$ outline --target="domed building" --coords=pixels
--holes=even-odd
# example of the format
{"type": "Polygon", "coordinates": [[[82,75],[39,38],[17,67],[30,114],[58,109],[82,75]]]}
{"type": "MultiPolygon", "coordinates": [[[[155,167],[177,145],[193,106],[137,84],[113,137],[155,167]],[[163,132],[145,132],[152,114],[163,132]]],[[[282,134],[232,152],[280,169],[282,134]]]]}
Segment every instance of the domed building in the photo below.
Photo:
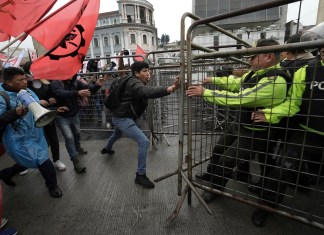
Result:
{"type": "Polygon", "coordinates": [[[119,10],[99,14],[98,21],[88,53],[86,58],[94,58],[114,56],[124,49],[128,50],[130,53],[134,55],[138,44],[146,53],[157,49],[157,30],[155,26],[153,5],[149,2],[145,0],[117,0],[119,10]]]}

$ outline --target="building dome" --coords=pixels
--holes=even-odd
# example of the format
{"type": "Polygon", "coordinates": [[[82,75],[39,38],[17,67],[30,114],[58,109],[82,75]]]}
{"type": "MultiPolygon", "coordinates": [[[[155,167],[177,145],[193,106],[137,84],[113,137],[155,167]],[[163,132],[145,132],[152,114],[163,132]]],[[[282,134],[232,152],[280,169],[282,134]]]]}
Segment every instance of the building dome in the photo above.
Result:
{"type": "Polygon", "coordinates": [[[124,49],[128,50],[134,55],[138,44],[145,52],[155,51],[157,48],[157,31],[154,20],[154,9],[152,4],[146,0],[118,0],[118,10],[102,13],[99,14],[97,25],[93,37],[93,39],[88,51],[87,58],[94,58],[114,56],[124,49]]]}

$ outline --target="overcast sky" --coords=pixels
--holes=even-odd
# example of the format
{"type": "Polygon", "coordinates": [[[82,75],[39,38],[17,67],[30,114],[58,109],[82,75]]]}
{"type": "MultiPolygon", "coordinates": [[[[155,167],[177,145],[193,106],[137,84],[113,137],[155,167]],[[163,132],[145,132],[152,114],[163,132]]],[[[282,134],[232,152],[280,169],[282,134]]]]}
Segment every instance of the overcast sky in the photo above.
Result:
{"type": "MultiPolygon", "coordinates": [[[[155,24],[158,30],[158,36],[161,37],[161,35],[165,33],[169,35],[171,41],[180,40],[180,22],[182,15],[186,12],[192,12],[192,0],[147,0],[152,4],[154,8],[154,12],[155,24]]],[[[318,6],[318,0],[303,0],[302,5],[302,10],[300,16],[300,22],[304,25],[311,25],[316,23],[317,10],[318,6]]],[[[104,12],[118,10],[117,0],[101,0],[100,12],[104,12]]],[[[298,18],[299,2],[288,5],[288,12],[287,21],[294,20],[298,18]]],[[[186,27],[190,26],[190,21],[186,21],[186,27]]]]}
{"type": "MultiPolygon", "coordinates": [[[[182,15],[186,12],[192,12],[192,0],[147,0],[152,4],[154,8],[154,13],[155,25],[158,30],[158,37],[161,37],[162,34],[169,34],[171,42],[180,39],[180,22],[182,15]]],[[[300,22],[304,25],[311,25],[316,23],[317,10],[318,6],[318,0],[303,0],[302,5],[301,18],[300,22]]],[[[117,0],[101,0],[100,9],[100,13],[118,10],[117,0]]],[[[289,4],[288,11],[287,21],[298,19],[299,2],[295,2],[297,3],[289,4]]],[[[56,6],[60,6],[69,1],[67,0],[58,0],[56,6]]],[[[190,20],[186,20],[186,29],[191,24],[190,20]]],[[[25,44],[29,44],[31,42],[26,42],[25,44]]]]}

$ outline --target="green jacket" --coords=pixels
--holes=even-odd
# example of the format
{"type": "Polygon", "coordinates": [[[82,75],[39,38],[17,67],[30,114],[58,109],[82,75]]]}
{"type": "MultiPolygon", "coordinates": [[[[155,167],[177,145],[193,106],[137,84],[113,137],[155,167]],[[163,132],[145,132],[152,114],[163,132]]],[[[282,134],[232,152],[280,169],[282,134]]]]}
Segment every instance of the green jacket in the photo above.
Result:
{"type": "MultiPolygon", "coordinates": [[[[270,108],[278,105],[282,103],[286,98],[286,94],[287,86],[285,78],[278,76],[265,77],[259,80],[254,86],[245,89],[241,87],[242,83],[246,76],[250,73],[246,73],[240,78],[232,76],[226,77],[213,77],[211,81],[223,90],[213,90],[205,89],[203,96],[207,101],[217,104],[226,106],[239,107],[239,106],[251,108],[258,107],[270,108]]],[[[276,65],[265,69],[259,70],[255,72],[253,76],[260,75],[270,70],[280,68],[280,65],[276,65]]]]}
{"type": "MultiPolygon", "coordinates": [[[[268,122],[275,124],[279,122],[283,117],[290,117],[294,115],[300,111],[300,107],[302,103],[303,96],[306,86],[305,82],[306,76],[306,71],[307,65],[306,65],[295,72],[293,80],[293,83],[289,89],[288,93],[287,98],[283,103],[275,107],[263,109],[263,111],[268,122]]],[[[324,133],[313,129],[301,124],[299,125],[304,129],[324,136],[324,133]]],[[[324,62],[321,61],[322,66],[324,66],[324,62]]]]}
{"type": "Polygon", "coordinates": [[[277,70],[281,68],[279,64],[265,69],[256,70],[249,80],[248,78],[251,71],[245,74],[240,78],[232,76],[226,77],[213,77],[211,81],[223,90],[213,90],[205,89],[203,96],[207,101],[220,105],[235,107],[242,107],[246,111],[242,111],[240,120],[245,128],[261,131],[268,130],[264,125],[254,125],[248,114],[258,109],[269,108],[279,105],[286,99],[287,87],[286,79],[281,76],[261,76],[272,70],[277,70]]]}

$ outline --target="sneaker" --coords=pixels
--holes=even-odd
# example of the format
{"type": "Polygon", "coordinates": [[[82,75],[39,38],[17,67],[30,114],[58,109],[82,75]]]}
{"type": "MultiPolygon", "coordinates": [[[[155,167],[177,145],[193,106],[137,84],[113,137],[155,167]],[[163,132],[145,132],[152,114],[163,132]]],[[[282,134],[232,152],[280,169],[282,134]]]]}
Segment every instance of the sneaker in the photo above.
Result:
{"type": "Polygon", "coordinates": [[[18,234],[18,229],[16,228],[7,228],[9,229],[5,229],[0,231],[0,235],[14,235],[18,234]]]}
{"type": "Polygon", "coordinates": [[[1,220],[0,229],[1,229],[5,226],[8,221],[8,219],[6,218],[2,218],[1,220]]]}
{"type": "Polygon", "coordinates": [[[18,174],[22,176],[23,176],[27,174],[28,173],[28,169],[24,170],[26,171],[22,171],[18,174]]]}
{"type": "Polygon", "coordinates": [[[78,173],[82,173],[86,171],[86,167],[82,165],[79,159],[75,159],[74,161],[73,159],[74,170],[78,173]]]}
{"type": "Polygon", "coordinates": [[[111,155],[115,153],[116,152],[112,149],[109,149],[109,150],[105,148],[104,148],[99,152],[102,154],[107,154],[107,153],[111,155]]]}
{"type": "Polygon", "coordinates": [[[82,147],[79,147],[77,150],[79,154],[83,155],[87,154],[87,150],[86,152],[82,147]]]}
{"type": "Polygon", "coordinates": [[[0,180],[1,178],[6,185],[14,187],[16,184],[12,179],[11,177],[5,176],[4,176],[0,174],[0,180]]]}
{"type": "Polygon", "coordinates": [[[137,172],[136,175],[136,177],[134,182],[137,184],[141,185],[145,188],[153,188],[155,187],[154,183],[149,180],[146,175],[147,174],[141,175],[140,176],[137,172]]]}
{"type": "Polygon", "coordinates": [[[59,198],[62,197],[62,192],[60,188],[56,185],[52,187],[50,187],[48,188],[50,195],[55,198],[59,198]]]}
{"type": "Polygon", "coordinates": [[[54,162],[54,166],[58,168],[60,171],[64,171],[66,168],[66,166],[62,161],[58,160],[54,162]]]}

